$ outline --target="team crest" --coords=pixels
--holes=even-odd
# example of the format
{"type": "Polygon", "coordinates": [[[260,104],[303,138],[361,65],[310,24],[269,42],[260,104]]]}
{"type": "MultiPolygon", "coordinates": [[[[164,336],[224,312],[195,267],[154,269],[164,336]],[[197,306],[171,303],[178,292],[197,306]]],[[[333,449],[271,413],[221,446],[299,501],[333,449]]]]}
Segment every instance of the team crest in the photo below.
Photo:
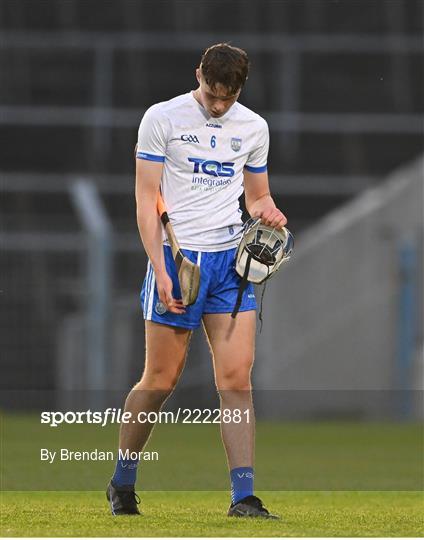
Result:
{"type": "Polygon", "coordinates": [[[231,147],[233,151],[237,152],[239,151],[241,147],[242,139],[233,137],[232,139],[231,137],[231,147]]]}
{"type": "Polygon", "coordinates": [[[155,310],[158,315],[163,315],[167,310],[165,305],[160,301],[158,301],[155,306],[155,310]]]}

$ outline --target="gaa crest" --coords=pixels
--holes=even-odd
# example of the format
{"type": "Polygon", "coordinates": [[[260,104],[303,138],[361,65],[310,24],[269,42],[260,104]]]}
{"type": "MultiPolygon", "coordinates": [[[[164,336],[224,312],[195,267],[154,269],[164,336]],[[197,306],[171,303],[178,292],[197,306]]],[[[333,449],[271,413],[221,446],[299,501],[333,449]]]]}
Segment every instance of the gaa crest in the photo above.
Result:
{"type": "Polygon", "coordinates": [[[233,137],[232,139],[231,137],[231,149],[236,152],[238,152],[239,151],[241,147],[242,139],[233,137]]]}

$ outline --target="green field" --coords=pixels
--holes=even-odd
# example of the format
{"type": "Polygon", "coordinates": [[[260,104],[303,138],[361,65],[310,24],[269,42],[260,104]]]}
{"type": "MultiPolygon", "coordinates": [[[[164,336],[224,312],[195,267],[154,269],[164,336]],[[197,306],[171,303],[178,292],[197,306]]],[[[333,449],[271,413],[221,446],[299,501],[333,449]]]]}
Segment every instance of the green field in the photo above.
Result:
{"type": "MultiPolygon", "coordinates": [[[[368,423],[352,422],[311,422],[279,423],[259,422],[257,426],[256,465],[256,486],[258,490],[281,491],[418,491],[423,489],[423,427],[417,424],[368,423]]],[[[101,491],[114,470],[114,462],[59,461],[49,464],[40,460],[40,447],[58,451],[62,448],[81,451],[96,448],[106,451],[116,451],[118,436],[118,425],[109,425],[103,428],[91,425],[64,425],[54,428],[40,424],[39,416],[7,415],[2,417],[2,459],[0,465],[1,489],[9,491],[101,491]]],[[[146,491],[195,491],[199,490],[222,491],[228,489],[228,473],[218,425],[162,424],[156,427],[146,450],[157,451],[160,456],[158,462],[145,462],[140,465],[139,484],[146,491]]]]}
{"type": "Polygon", "coordinates": [[[424,534],[424,505],[422,493],[412,492],[260,492],[270,509],[281,514],[282,521],[246,520],[224,517],[229,494],[220,492],[147,492],[142,495],[143,516],[112,517],[108,512],[107,504],[103,493],[95,492],[7,492],[2,494],[1,509],[1,535],[6,536],[72,536],[83,537],[106,536],[156,537],[167,536],[265,536],[269,537],[294,536],[403,536],[418,537],[424,534]]]}
{"type": "Polygon", "coordinates": [[[117,438],[117,426],[68,425],[55,428],[41,425],[38,415],[7,415],[1,417],[1,536],[276,536],[420,536],[424,535],[423,460],[423,427],[417,424],[338,422],[257,423],[256,490],[270,510],[283,516],[281,521],[227,519],[226,512],[229,502],[227,467],[217,425],[158,425],[147,448],[160,454],[158,462],[145,462],[140,467],[137,488],[142,500],[143,516],[111,517],[103,491],[114,469],[114,462],[55,462],[51,464],[40,461],[40,448],[86,450],[96,449],[115,450],[117,438]]]}

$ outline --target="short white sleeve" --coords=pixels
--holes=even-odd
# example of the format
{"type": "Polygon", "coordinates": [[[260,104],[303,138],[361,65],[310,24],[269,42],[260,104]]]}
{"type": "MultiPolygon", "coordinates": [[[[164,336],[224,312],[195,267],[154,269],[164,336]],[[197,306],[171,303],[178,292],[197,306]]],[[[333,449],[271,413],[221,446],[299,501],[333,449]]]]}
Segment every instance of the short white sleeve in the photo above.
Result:
{"type": "Polygon", "coordinates": [[[141,121],[138,133],[137,152],[137,158],[153,161],[164,162],[166,153],[167,141],[168,121],[158,108],[158,105],[154,105],[147,110],[141,121]]]}
{"type": "Polygon", "coordinates": [[[267,160],[269,148],[269,131],[267,123],[264,119],[261,118],[261,123],[258,127],[258,133],[257,144],[255,148],[249,153],[248,159],[245,165],[246,170],[256,173],[265,172],[267,169],[267,160]]]}

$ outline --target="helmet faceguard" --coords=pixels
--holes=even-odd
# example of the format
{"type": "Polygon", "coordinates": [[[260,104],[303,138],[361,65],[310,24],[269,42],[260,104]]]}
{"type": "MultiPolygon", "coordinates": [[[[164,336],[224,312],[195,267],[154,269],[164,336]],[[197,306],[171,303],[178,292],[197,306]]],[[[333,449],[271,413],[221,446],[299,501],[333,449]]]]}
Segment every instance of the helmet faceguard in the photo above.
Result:
{"type": "Polygon", "coordinates": [[[278,229],[267,226],[261,223],[260,219],[254,218],[247,221],[245,225],[244,232],[237,251],[236,260],[236,271],[242,278],[246,270],[248,259],[250,259],[249,270],[246,280],[258,284],[262,283],[278,270],[283,263],[289,260],[293,249],[294,241],[292,234],[286,228],[278,229]]]}
{"type": "Polygon", "coordinates": [[[258,284],[263,283],[275,273],[283,263],[289,260],[294,246],[294,240],[292,234],[286,228],[278,229],[267,226],[261,223],[260,218],[251,218],[246,223],[244,227],[244,233],[237,250],[235,267],[236,271],[242,279],[240,285],[237,300],[231,316],[235,318],[240,307],[244,291],[248,281],[258,284]]]}

